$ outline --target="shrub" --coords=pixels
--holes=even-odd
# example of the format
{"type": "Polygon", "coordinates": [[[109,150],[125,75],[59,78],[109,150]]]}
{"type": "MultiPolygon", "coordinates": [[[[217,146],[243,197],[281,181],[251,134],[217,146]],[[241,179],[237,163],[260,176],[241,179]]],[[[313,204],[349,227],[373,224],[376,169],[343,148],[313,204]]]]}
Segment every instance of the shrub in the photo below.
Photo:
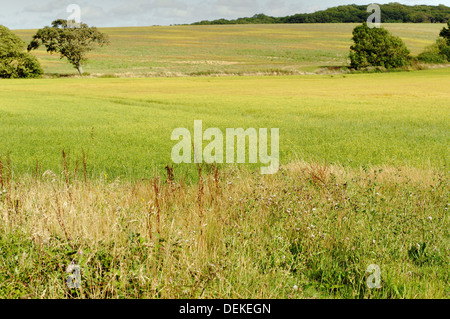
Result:
{"type": "Polygon", "coordinates": [[[438,39],[436,43],[437,46],[441,55],[445,57],[447,61],[450,61],[450,41],[448,40],[442,39],[438,39]]]}
{"type": "Polygon", "coordinates": [[[34,78],[42,75],[43,71],[37,59],[33,56],[25,52],[26,44],[6,27],[0,25],[0,78],[34,78]]]}
{"type": "Polygon", "coordinates": [[[21,53],[13,57],[4,58],[0,59],[0,78],[33,78],[40,77],[43,73],[39,63],[35,57],[30,55],[26,53],[21,53]]]}
{"type": "Polygon", "coordinates": [[[356,27],[353,31],[353,37],[354,45],[351,46],[350,58],[351,62],[351,68],[358,69],[377,66],[389,69],[411,65],[412,61],[409,51],[401,39],[392,35],[386,30],[382,28],[369,28],[366,22],[362,25],[356,27]]]}
{"type": "Polygon", "coordinates": [[[448,28],[446,28],[444,27],[443,29],[440,33],[440,37],[444,38],[449,46],[450,44],[450,21],[447,22],[448,28]]]}
{"type": "Polygon", "coordinates": [[[418,60],[425,63],[443,63],[447,62],[450,58],[450,48],[447,44],[445,40],[441,39],[438,39],[434,44],[426,48],[424,52],[420,53],[418,56],[418,60]]]}
{"type": "Polygon", "coordinates": [[[424,52],[418,55],[418,60],[427,63],[444,63],[450,61],[450,22],[448,22],[448,28],[444,27],[440,34],[440,38],[438,38],[434,44],[426,48],[424,52]]]}

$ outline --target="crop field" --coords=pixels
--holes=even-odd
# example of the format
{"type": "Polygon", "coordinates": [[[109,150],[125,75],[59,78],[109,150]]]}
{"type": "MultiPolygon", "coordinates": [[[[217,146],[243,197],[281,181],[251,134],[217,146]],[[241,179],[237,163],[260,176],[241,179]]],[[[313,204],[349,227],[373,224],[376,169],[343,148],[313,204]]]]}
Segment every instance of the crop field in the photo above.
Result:
{"type": "MultiPolygon", "coordinates": [[[[36,169],[62,171],[62,149],[74,163],[81,160],[84,149],[89,175],[128,178],[139,178],[152,176],[155,167],[161,171],[171,162],[171,151],[176,142],[171,140],[172,131],[180,127],[193,131],[194,120],[202,120],[204,129],[215,126],[225,132],[226,128],[280,128],[280,162],[286,164],[295,160],[316,160],[356,167],[363,165],[405,165],[423,168],[444,168],[448,163],[449,130],[448,126],[450,93],[447,89],[450,85],[449,68],[411,73],[261,77],[232,77],[109,79],[52,79],[3,81],[1,88],[0,121],[1,148],[4,156],[9,152],[15,172],[32,174],[36,169]]],[[[179,167],[183,174],[189,171],[195,175],[195,164],[179,167]]]]}
{"type": "MultiPolygon", "coordinates": [[[[78,77],[69,65],[41,50],[36,52],[47,74],[44,79],[0,80],[0,298],[321,298],[449,298],[450,228],[449,220],[450,68],[384,73],[327,73],[319,68],[346,65],[353,24],[313,25],[184,26],[104,29],[111,37],[111,45],[93,52],[85,69],[92,76],[78,77]],[[178,127],[194,132],[194,120],[201,120],[204,128],[245,128],[279,128],[280,169],[275,175],[260,175],[261,164],[223,164],[213,165],[173,164],[171,133],[178,127]],[[72,264],[81,267],[80,288],[69,289],[67,267],[72,264]],[[381,268],[381,286],[374,288],[367,285],[369,264],[381,268]]],[[[392,24],[385,27],[402,38],[415,55],[434,41],[443,25],[432,24],[392,24]]],[[[15,32],[29,42],[34,30],[20,30],[15,32]]]]}
{"type": "MultiPolygon", "coordinates": [[[[357,24],[304,24],[300,25],[243,25],[221,26],[190,26],[118,28],[100,29],[111,37],[111,45],[97,50],[90,55],[90,63],[84,68],[87,73],[99,76],[167,76],[229,74],[233,75],[262,74],[301,74],[307,72],[313,72],[322,67],[332,67],[346,65],[353,29],[357,24]]],[[[397,36],[401,37],[414,55],[418,54],[435,41],[444,24],[384,24],[383,26],[397,36]]],[[[45,71],[49,74],[76,74],[75,70],[56,55],[48,55],[43,48],[34,53],[41,59],[45,71]]],[[[17,30],[16,33],[28,43],[36,30],[17,30]]]]}

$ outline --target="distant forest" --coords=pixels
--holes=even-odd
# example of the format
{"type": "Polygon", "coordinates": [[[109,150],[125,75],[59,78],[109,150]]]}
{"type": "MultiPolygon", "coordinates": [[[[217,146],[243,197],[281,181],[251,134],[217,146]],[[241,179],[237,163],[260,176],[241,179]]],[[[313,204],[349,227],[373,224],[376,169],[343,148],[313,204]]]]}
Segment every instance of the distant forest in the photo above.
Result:
{"type": "MultiPolygon", "coordinates": [[[[291,16],[281,17],[274,17],[263,14],[257,14],[252,17],[240,18],[233,20],[220,19],[211,21],[204,20],[204,21],[193,23],[193,25],[241,24],[266,24],[289,23],[361,23],[367,20],[371,13],[367,12],[368,5],[357,5],[353,4],[330,8],[325,10],[312,13],[296,14],[291,16]]],[[[424,5],[418,5],[410,6],[397,3],[388,3],[390,4],[380,5],[381,11],[381,22],[388,23],[447,23],[450,19],[450,7],[443,5],[436,6],[424,5]]]]}

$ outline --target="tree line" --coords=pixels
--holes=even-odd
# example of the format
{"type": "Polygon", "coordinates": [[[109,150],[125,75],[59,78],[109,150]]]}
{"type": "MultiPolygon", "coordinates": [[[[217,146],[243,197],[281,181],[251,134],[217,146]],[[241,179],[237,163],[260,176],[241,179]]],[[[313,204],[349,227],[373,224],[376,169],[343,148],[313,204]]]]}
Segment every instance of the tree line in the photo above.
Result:
{"type": "MultiPolygon", "coordinates": [[[[284,17],[274,17],[263,14],[257,14],[252,17],[239,18],[234,20],[220,19],[211,21],[205,20],[191,24],[194,25],[209,25],[232,24],[271,24],[284,23],[288,24],[299,23],[361,23],[366,22],[371,13],[367,12],[367,5],[357,5],[353,4],[334,7],[324,10],[311,13],[296,14],[284,17]]],[[[388,3],[380,6],[382,14],[381,19],[381,23],[447,23],[450,19],[450,7],[443,5],[434,6],[428,5],[418,5],[410,6],[397,3],[388,3]]]]}

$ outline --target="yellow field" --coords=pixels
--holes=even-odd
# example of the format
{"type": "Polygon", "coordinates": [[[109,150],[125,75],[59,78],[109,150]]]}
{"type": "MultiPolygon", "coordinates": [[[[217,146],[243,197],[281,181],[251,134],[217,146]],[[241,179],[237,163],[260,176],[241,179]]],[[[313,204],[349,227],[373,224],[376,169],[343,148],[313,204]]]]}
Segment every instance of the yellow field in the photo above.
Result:
{"type": "MultiPolygon", "coordinates": [[[[109,74],[124,76],[135,76],[236,74],[298,74],[314,71],[321,67],[341,66],[346,65],[353,29],[357,24],[294,24],[290,25],[248,25],[145,27],[113,28],[101,29],[111,37],[111,45],[97,50],[90,55],[90,61],[85,68],[86,72],[96,75],[109,74]]],[[[414,56],[436,40],[444,24],[384,24],[385,28],[403,39],[414,56]]],[[[42,49],[35,53],[42,63],[46,73],[58,73],[75,74],[76,70],[56,56],[51,56],[42,49]]],[[[18,30],[14,31],[28,42],[36,30],[18,30]]]]}
{"type": "MultiPolygon", "coordinates": [[[[82,148],[87,151],[89,172],[102,175],[104,171],[111,177],[141,178],[152,174],[155,167],[162,171],[165,166],[171,163],[171,149],[176,143],[170,140],[173,130],[179,127],[192,129],[195,120],[202,120],[205,128],[216,127],[223,131],[227,128],[280,128],[280,160],[284,165],[297,158],[308,160],[313,159],[352,166],[389,164],[441,168],[448,164],[449,118],[449,69],[377,74],[317,75],[265,77],[125,78],[108,79],[104,78],[87,79],[77,78],[3,81],[0,90],[0,141],[0,153],[5,156],[9,152],[17,174],[35,171],[36,162],[45,170],[61,170],[61,152],[64,148],[73,162],[81,159],[82,148]]],[[[190,175],[195,175],[195,167],[189,167],[190,175]]],[[[181,166],[177,171],[186,169],[181,166]]]]}

